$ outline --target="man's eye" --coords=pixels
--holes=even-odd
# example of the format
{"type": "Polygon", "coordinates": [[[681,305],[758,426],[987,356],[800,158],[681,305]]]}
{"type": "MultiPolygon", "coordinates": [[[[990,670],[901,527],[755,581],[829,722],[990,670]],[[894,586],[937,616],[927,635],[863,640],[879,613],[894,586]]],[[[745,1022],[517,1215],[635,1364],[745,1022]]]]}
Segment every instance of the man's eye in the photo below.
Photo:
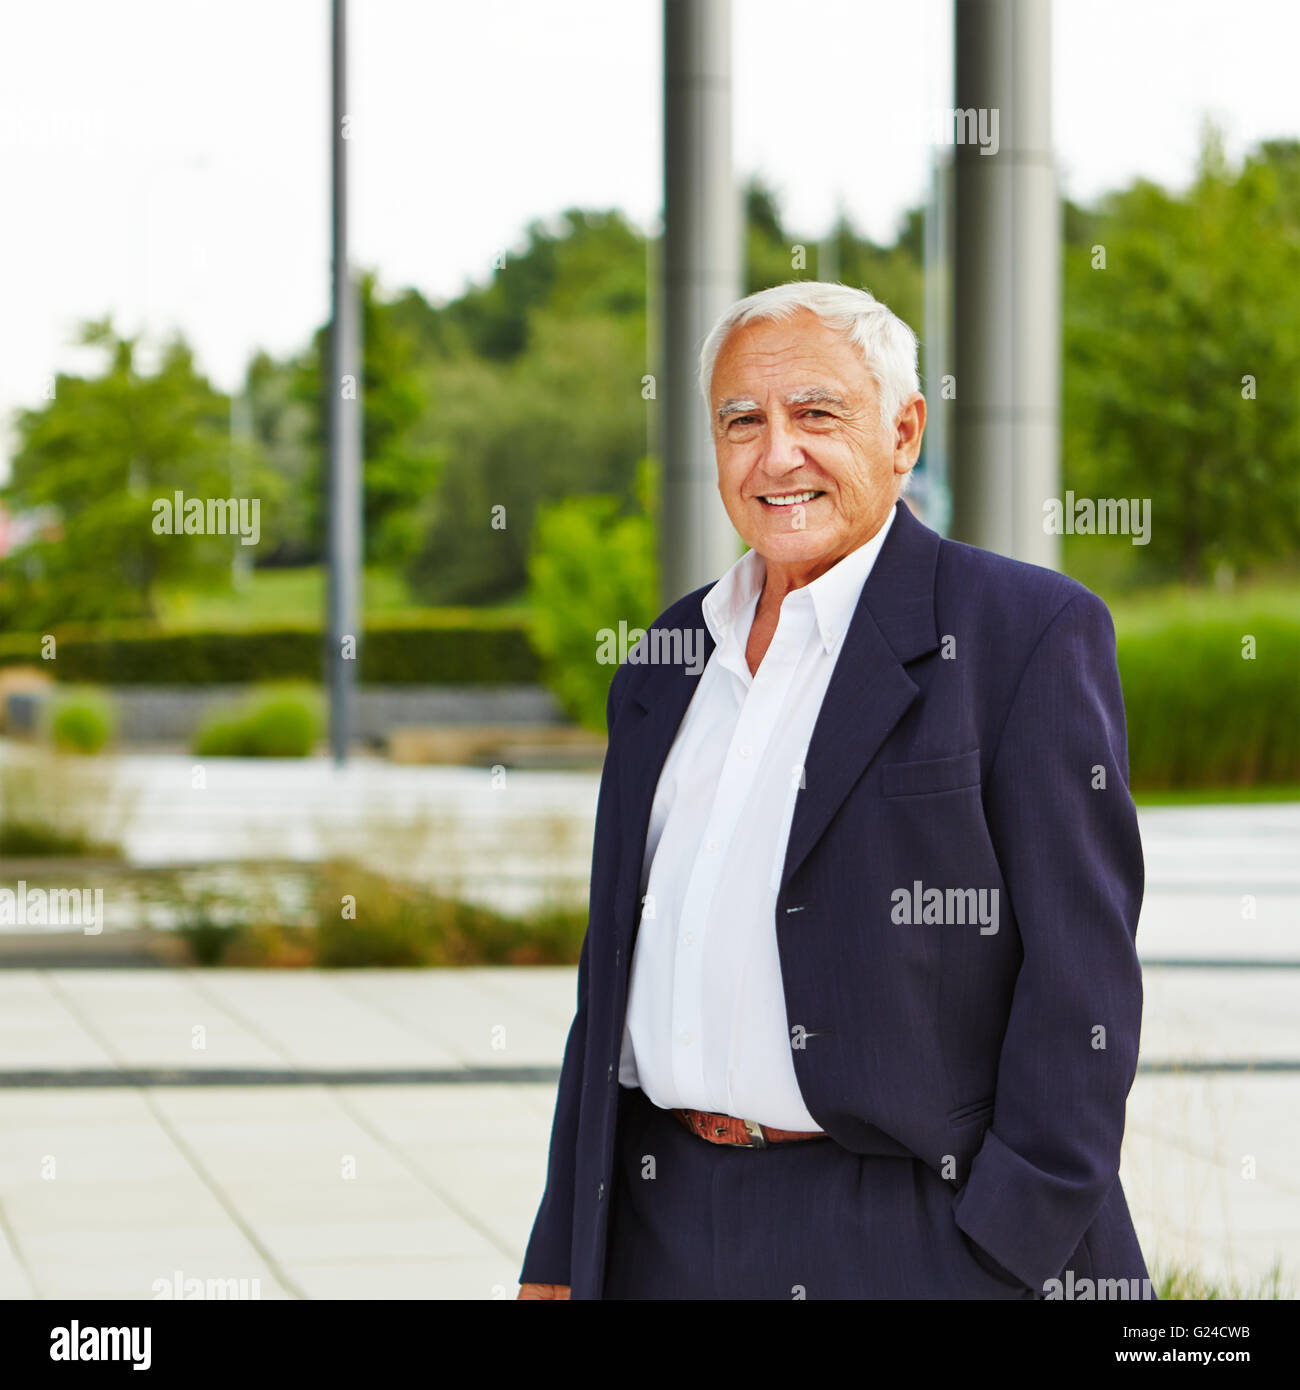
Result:
{"type": "Polygon", "coordinates": [[[829,412],[814,407],[805,413],[809,415],[815,415],[830,418],[829,412]]]}
{"type": "Polygon", "coordinates": [[[734,425],[748,423],[756,421],[758,417],[753,414],[734,418],[731,422],[734,425]]]}

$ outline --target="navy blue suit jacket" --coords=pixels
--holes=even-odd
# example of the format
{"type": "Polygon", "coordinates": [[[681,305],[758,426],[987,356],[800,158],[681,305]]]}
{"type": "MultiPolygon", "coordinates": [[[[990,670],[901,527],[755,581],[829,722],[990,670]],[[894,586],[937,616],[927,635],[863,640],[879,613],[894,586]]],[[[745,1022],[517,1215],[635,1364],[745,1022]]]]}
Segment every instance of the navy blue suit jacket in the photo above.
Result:
{"type": "MultiPolygon", "coordinates": [[[[1069,577],[940,538],[899,502],[895,522],[862,592],[812,733],[774,916],[797,1083],[810,1113],[838,1144],[865,1154],[900,1146],[954,1183],[953,1220],[996,1263],[1036,1290],[1071,1264],[1103,1210],[1126,1229],[1094,1233],[1094,1245],[1136,1244],[1117,1179],[1126,1102],[1137,1064],[1142,994],[1134,939],[1144,881],[1136,814],[1127,787],[1126,734],[1112,623],[1104,603],[1069,577]],[[915,886],[998,891],[999,928],[895,922],[898,889],[913,899],[915,886]]],[[[613,678],[607,705],[609,740],[597,806],[588,927],[578,969],[577,1007],[564,1055],[543,1197],[525,1257],[520,1281],[571,1284],[573,1298],[601,1296],[622,1041],[644,845],[657,778],[699,678],[681,665],[635,663],[632,653],[613,678]]],[[[654,626],[700,630],[713,650],[700,605],[707,585],[671,605],[654,626]]]]}

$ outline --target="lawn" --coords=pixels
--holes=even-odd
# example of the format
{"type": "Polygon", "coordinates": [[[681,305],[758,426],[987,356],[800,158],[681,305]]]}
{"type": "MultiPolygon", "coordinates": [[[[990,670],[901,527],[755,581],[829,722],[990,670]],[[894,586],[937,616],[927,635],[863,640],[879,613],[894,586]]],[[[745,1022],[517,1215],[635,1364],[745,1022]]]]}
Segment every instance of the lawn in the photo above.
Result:
{"type": "MultiPolygon", "coordinates": [[[[269,621],[292,625],[320,623],[325,606],[325,574],[321,565],[296,568],[253,570],[240,590],[228,585],[206,591],[179,586],[161,592],[158,601],[159,616],[164,626],[174,630],[221,629],[265,626],[269,621]]],[[[399,573],[385,567],[371,566],[365,569],[363,590],[365,616],[395,615],[419,606],[399,573]]],[[[491,607],[520,608],[519,602],[491,607]]]]}
{"type": "Polygon", "coordinates": [[[1300,583],[1273,579],[1250,584],[1243,584],[1228,593],[1208,587],[1192,589],[1177,584],[1137,591],[1111,599],[1104,594],[1120,635],[1137,637],[1173,622],[1196,621],[1219,622],[1240,617],[1246,632],[1248,620],[1257,615],[1295,620],[1300,613],[1300,583]]]}

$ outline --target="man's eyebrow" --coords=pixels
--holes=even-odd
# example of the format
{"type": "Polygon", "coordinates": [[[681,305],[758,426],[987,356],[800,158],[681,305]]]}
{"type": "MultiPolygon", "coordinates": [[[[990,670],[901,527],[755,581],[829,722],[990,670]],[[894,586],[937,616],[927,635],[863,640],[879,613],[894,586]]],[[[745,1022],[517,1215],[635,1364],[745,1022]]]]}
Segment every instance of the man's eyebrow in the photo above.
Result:
{"type": "Polygon", "coordinates": [[[821,404],[834,406],[842,410],[847,409],[847,404],[843,398],[835,392],[823,387],[811,387],[784,397],[784,404],[789,407],[821,404]]]}
{"type": "Polygon", "coordinates": [[[720,421],[730,414],[752,411],[758,409],[758,404],[755,400],[748,398],[728,398],[720,403],[716,412],[716,418],[720,421]]]}

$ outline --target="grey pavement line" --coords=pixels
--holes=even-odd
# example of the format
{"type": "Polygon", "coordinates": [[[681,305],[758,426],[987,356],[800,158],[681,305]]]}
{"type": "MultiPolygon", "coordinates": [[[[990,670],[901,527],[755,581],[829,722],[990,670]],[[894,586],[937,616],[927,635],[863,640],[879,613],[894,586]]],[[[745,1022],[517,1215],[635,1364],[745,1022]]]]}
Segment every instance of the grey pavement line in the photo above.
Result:
{"type": "Polygon", "coordinates": [[[1192,1059],[1188,1060],[1170,1059],[1160,1059],[1155,1061],[1139,1062],[1137,1069],[1139,1075],[1197,1074],[1300,1073],[1300,1059],[1192,1059]]]}
{"type": "Polygon", "coordinates": [[[152,1087],[157,1088],[219,1086],[288,1085],[355,1086],[366,1085],[413,1085],[558,1083],[561,1068],[557,1066],[521,1066],[406,1069],[367,1069],[169,1068],[161,1067],[0,1070],[0,1089],[47,1087],[70,1088],[127,1087],[152,1087]]]}
{"type": "MultiPolygon", "coordinates": [[[[554,1084],[560,1080],[561,1068],[553,1066],[523,1066],[511,1067],[471,1066],[460,1068],[369,1069],[170,1068],[162,1067],[0,1070],[0,1089],[137,1087],[156,1088],[226,1086],[304,1086],[554,1084]]],[[[1138,1063],[1138,1075],[1247,1074],[1300,1074],[1300,1059],[1162,1059],[1138,1063]]]]}
{"type": "Polygon", "coordinates": [[[1255,896],[1291,896],[1300,893],[1300,880],[1285,879],[1253,884],[1248,880],[1229,881],[1219,880],[1147,880],[1144,890],[1144,898],[1157,898],[1165,894],[1181,894],[1191,896],[1208,893],[1227,898],[1239,897],[1244,894],[1255,896]]]}
{"type": "Polygon", "coordinates": [[[1140,957],[1141,968],[1202,969],[1212,970],[1223,969],[1300,970],[1300,959],[1279,959],[1256,958],[1228,959],[1208,957],[1170,958],[1154,958],[1140,957]]]}

